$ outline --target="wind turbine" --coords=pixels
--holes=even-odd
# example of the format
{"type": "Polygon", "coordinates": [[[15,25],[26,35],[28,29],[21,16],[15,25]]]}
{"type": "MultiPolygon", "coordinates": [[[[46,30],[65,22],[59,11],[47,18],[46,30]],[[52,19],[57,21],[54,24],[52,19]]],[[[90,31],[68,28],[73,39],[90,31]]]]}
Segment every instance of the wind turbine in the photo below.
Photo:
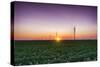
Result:
{"type": "Polygon", "coordinates": [[[60,40],[60,39],[57,32],[56,33],[56,41],[59,42],[60,40]]]}
{"type": "Polygon", "coordinates": [[[76,38],[76,27],[74,25],[74,41],[76,38]]]}

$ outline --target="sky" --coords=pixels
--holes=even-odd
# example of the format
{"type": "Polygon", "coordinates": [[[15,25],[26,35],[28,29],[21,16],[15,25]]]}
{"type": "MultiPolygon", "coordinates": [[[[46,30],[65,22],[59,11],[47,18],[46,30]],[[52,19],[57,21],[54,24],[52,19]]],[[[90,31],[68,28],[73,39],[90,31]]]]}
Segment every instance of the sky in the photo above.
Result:
{"type": "Polygon", "coordinates": [[[13,19],[14,21],[14,40],[51,40],[55,39],[56,35],[57,32],[57,35],[60,39],[65,40],[73,40],[74,34],[73,36],[74,32],[74,26],[76,29],[76,33],[75,35],[76,39],[82,40],[85,39],[85,40],[90,39],[97,39],[97,7],[95,6],[84,6],[80,5],[82,6],[76,5],[68,5],[48,4],[38,3],[24,2],[15,2],[14,5],[14,19],[12,17],[12,21],[13,19]]]}

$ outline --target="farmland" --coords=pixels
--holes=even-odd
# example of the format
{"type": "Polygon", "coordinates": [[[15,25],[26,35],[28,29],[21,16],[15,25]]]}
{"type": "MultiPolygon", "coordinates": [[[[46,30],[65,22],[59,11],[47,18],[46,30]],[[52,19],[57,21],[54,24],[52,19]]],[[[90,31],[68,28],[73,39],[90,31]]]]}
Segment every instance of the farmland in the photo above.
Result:
{"type": "Polygon", "coordinates": [[[15,65],[23,65],[38,64],[45,64],[60,63],[73,62],[88,61],[96,61],[97,59],[97,40],[64,40],[60,42],[58,42],[51,40],[15,40],[14,45],[14,57],[15,55],[14,61],[15,65]]]}

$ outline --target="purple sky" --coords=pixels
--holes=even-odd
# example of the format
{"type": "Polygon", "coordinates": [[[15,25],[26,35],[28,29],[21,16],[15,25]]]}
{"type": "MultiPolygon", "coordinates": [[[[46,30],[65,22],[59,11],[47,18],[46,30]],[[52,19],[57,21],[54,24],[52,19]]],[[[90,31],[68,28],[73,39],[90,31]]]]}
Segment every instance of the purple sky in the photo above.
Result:
{"type": "MultiPolygon", "coordinates": [[[[14,9],[15,11],[14,16],[15,14],[14,19],[15,26],[14,28],[15,36],[19,35],[23,33],[25,33],[25,35],[29,34],[33,36],[35,34],[40,33],[41,35],[43,34],[50,33],[51,35],[55,33],[56,32],[58,32],[60,34],[66,33],[69,34],[73,34],[73,27],[76,26],[77,32],[77,36],[78,34],[80,35],[84,33],[85,34],[95,35],[94,36],[93,38],[92,36],[88,38],[88,37],[84,39],[96,39],[97,27],[97,8],[94,6],[83,6],[67,5],[47,4],[39,3],[23,2],[15,2],[15,6],[14,9]]],[[[20,38],[15,38],[18,39],[24,39],[26,38],[18,37],[20,38]]],[[[81,38],[83,37],[79,38],[79,39],[83,39],[81,38]]],[[[31,39],[33,38],[28,38],[31,39]]]]}

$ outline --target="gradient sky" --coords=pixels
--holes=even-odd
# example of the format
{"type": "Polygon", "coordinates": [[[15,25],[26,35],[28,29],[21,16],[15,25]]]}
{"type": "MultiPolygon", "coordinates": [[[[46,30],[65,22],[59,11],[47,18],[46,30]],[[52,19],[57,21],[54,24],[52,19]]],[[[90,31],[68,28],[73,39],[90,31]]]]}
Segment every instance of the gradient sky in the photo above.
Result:
{"type": "Polygon", "coordinates": [[[46,4],[38,3],[22,2],[15,2],[14,7],[14,39],[17,40],[53,40],[55,38],[56,34],[57,31],[59,37],[62,39],[66,40],[73,39],[73,31],[74,25],[76,28],[76,39],[97,39],[97,8],[94,6],[82,6],[68,5],[46,4]]]}

